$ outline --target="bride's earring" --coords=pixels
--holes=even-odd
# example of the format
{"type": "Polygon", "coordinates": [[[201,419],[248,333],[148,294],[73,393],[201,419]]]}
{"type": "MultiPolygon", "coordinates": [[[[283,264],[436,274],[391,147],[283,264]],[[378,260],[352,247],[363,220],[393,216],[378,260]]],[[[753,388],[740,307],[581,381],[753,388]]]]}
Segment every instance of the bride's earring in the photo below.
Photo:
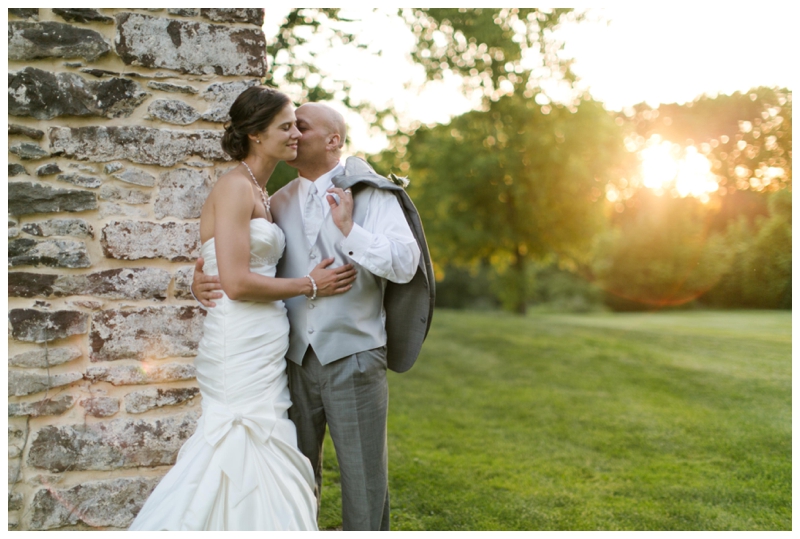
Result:
{"type": "Polygon", "coordinates": [[[257,139],[256,141],[259,145],[261,143],[260,139],[257,139]]]}

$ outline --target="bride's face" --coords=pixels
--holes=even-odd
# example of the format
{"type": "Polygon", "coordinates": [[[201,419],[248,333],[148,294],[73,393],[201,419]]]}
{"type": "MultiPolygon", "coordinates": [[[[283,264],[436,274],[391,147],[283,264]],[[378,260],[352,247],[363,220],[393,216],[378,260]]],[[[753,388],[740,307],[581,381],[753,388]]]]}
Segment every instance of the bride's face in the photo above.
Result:
{"type": "Polygon", "coordinates": [[[270,158],[288,161],[295,159],[297,155],[298,142],[302,135],[298,129],[293,104],[287,104],[275,117],[268,127],[257,135],[260,144],[250,144],[252,148],[257,152],[270,158]]]}

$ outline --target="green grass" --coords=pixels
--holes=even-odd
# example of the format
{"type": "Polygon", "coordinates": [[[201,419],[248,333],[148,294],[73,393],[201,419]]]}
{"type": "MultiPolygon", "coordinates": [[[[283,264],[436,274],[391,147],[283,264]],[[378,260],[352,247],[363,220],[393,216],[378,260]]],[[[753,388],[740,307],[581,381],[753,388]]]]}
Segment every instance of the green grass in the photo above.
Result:
{"type": "MultiPolygon", "coordinates": [[[[485,314],[439,310],[417,365],[405,375],[390,374],[389,457],[393,530],[791,530],[791,312],[693,312],[646,314],[536,315],[520,317],[493,312],[485,314]]],[[[320,524],[323,529],[341,526],[338,474],[331,440],[326,441],[325,476],[320,524]]]]}

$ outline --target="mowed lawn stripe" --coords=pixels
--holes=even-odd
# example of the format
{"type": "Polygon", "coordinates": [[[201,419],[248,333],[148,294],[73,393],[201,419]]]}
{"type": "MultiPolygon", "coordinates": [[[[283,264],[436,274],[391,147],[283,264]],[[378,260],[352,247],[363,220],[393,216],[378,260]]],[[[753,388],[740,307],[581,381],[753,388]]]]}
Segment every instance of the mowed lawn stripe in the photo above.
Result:
{"type": "Polygon", "coordinates": [[[408,374],[390,374],[389,447],[393,529],[443,530],[618,530],[664,530],[791,529],[791,312],[702,312],[625,315],[534,315],[523,318],[496,312],[482,313],[439,310],[419,361],[408,374]]]}

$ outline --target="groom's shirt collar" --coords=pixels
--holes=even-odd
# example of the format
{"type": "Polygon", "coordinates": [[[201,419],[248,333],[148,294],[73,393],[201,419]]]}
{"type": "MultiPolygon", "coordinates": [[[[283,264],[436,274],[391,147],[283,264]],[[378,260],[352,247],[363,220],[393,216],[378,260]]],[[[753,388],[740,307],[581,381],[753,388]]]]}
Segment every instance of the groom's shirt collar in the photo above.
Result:
{"type": "Polygon", "coordinates": [[[328,214],[330,208],[326,198],[327,191],[332,185],[332,178],[345,172],[344,167],[340,161],[335,167],[312,182],[312,181],[298,175],[300,182],[298,193],[299,202],[302,210],[304,209],[305,203],[311,183],[314,183],[318,194],[322,199],[322,204],[324,215],[328,214]]]}

